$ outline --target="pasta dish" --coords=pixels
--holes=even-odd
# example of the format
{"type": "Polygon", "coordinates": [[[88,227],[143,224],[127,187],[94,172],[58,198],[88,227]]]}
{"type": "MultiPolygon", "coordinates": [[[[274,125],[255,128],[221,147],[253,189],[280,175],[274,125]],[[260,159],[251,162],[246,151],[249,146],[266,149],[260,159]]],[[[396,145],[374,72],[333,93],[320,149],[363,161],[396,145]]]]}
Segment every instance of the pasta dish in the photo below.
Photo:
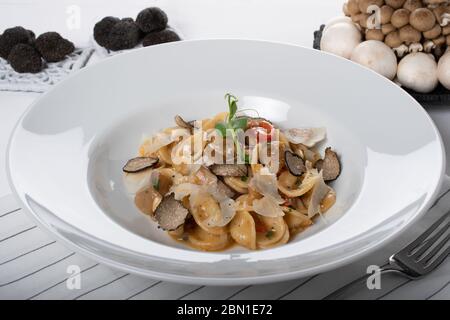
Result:
{"type": "Polygon", "coordinates": [[[173,238],[199,250],[210,251],[224,250],[235,244],[253,250],[270,248],[288,243],[293,237],[313,224],[314,218],[323,214],[335,204],[336,194],[329,184],[340,175],[341,167],[338,155],[329,147],[325,149],[323,156],[318,150],[326,138],[326,128],[282,128],[256,114],[252,116],[246,114],[249,110],[238,110],[238,98],[227,93],[228,111],[216,115],[209,119],[186,121],[180,116],[175,117],[174,125],[144,139],[139,148],[138,156],[128,161],[123,168],[126,186],[133,197],[137,208],[152,219],[173,238]]]}

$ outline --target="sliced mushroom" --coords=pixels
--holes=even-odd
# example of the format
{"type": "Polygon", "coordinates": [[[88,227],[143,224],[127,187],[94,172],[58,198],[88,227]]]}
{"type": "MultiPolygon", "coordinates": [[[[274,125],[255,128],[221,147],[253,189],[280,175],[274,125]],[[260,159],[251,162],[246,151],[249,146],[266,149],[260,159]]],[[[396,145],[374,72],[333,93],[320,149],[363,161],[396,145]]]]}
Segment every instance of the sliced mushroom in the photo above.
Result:
{"type": "Polygon", "coordinates": [[[436,18],[431,10],[430,10],[426,8],[420,8],[413,11],[412,12],[410,16],[409,23],[417,30],[421,32],[425,32],[430,30],[434,27],[436,22],[436,18]]]}
{"type": "Polygon", "coordinates": [[[161,202],[162,198],[161,194],[152,187],[154,186],[149,186],[142,189],[136,193],[134,201],[137,208],[143,213],[149,215],[153,218],[154,213],[161,202]]]}
{"type": "Polygon", "coordinates": [[[248,170],[246,165],[244,164],[215,164],[210,167],[210,169],[214,174],[218,176],[233,177],[240,177],[247,176],[248,174],[248,170]]]}
{"type": "Polygon", "coordinates": [[[237,195],[236,194],[230,187],[220,180],[217,181],[217,186],[218,192],[219,192],[229,198],[233,198],[237,195]]]}
{"type": "Polygon", "coordinates": [[[193,128],[194,130],[194,125],[190,122],[186,122],[181,116],[177,115],[175,117],[175,121],[178,126],[182,128],[189,129],[191,132],[192,133],[193,128]]]}
{"type": "Polygon", "coordinates": [[[295,176],[301,176],[305,171],[306,173],[306,169],[304,161],[301,157],[294,153],[288,150],[286,150],[284,156],[285,156],[285,160],[286,166],[291,174],[295,176]]]}
{"type": "Polygon", "coordinates": [[[127,162],[123,168],[123,171],[127,173],[136,173],[152,167],[157,164],[159,160],[158,158],[148,157],[138,157],[131,159],[127,162]]]}
{"type": "Polygon", "coordinates": [[[181,202],[176,200],[173,194],[165,197],[157,208],[155,212],[155,218],[159,224],[161,228],[167,231],[171,231],[175,230],[184,223],[189,213],[189,211],[183,206],[181,202]]]}
{"type": "Polygon", "coordinates": [[[325,181],[332,181],[337,179],[341,172],[341,167],[339,159],[337,155],[334,151],[333,152],[329,146],[325,151],[325,156],[323,160],[319,160],[316,164],[316,167],[319,171],[322,170],[322,174],[325,181]]]}

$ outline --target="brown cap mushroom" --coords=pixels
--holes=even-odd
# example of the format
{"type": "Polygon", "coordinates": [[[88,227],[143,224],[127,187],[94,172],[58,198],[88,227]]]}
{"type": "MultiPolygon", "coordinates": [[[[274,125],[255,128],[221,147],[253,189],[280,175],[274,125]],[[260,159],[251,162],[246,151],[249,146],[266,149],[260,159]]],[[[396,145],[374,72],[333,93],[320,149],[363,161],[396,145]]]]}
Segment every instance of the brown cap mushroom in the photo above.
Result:
{"type": "MultiPolygon", "coordinates": [[[[439,24],[435,24],[435,26],[431,29],[427,31],[423,32],[423,34],[424,38],[429,39],[433,39],[437,37],[441,34],[442,30],[441,26],[439,24]]],[[[450,34],[450,30],[449,28],[449,32],[450,34]]]]}
{"type": "Polygon", "coordinates": [[[348,2],[346,4],[347,10],[350,16],[356,15],[356,14],[360,13],[359,7],[358,5],[358,1],[356,0],[348,0],[348,2]]]}
{"type": "Polygon", "coordinates": [[[446,36],[446,43],[449,47],[450,45],[450,35],[446,36]]]}
{"type": "Polygon", "coordinates": [[[400,38],[399,33],[397,30],[390,33],[385,37],[385,44],[392,48],[396,48],[400,46],[403,42],[400,38]]]}
{"type": "Polygon", "coordinates": [[[385,37],[385,36],[380,29],[368,29],[365,34],[366,41],[367,40],[374,40],[383,41],[385,37]]]}
{"type": "Polygon", "coordinates": [[[442,28],[442,35],[446,35],[445,36],[450,34],[450,25],[448,25],[442,28]]]}
{"type": "Polygon", "coordinates": [[[422,44],[420,43],[412,43],[409,47],[408,51],[411,53],[422,52],[424,48],[422,44]]]}
{"type": "Polygon", "coordinates": [[[385,5],[381,7],[380,12],[380,20],[381,24],[386,24],[390,22],[391,20],[392,15],[394,11],[395,10],[391,7],[387,5],[385,5]]]}
{"type": "Polygon", "coordinates": [[[443,27],[448,25],[450,20],[450,8],[447,6],[438,6],[432,9],[432,10],[439,24],[443,27]]]}
{"type": "Polygon", "coordinates": [[[410,25],[406,25],[399,30],[399,34],[400,38],[406,45],[410,45],[411,43],[415,43],[420,42],[421,38],[421,33],[410,25]]]}
{"type": "Polygon", "coordinates": [[[397,9],[402,8],[405,2],[405,0],[386,0],[385,3],[394,9],[397,9]]]}
{"type": "Polygon", "coordinates": [[[420,8],[415,10],[411,13],[409,21],[412,26],[419,31],[423,32],[431,30],[435,25],[436,21],[436,19],[432,11],[426,8],[420,8]]]}
{"type": "Polygon", "coordinates": [[[359,0],[358,2],[359,10],[363,13],[368,13],[367,11],[370,6],[373,5],[380,7],[384,4],[384,0],[359,0]]]}
{"type": "Polygon", "coordinates": [[[386,35],[394,31],[396,31],[396,28],[390,23],[382,25],[381,30],[384,35],[386,35]]]}
{"type": "Polygon", "coordinates": [[[395,11],[394,12],[391,18],[391,22],[394,27],[399,28],[400,28],[408,24],[409,22],[410,11],[402,8],[395,11]]]}
{"type": "Polygon", "coordinates": [[[436,46],[432,40],[429,40],[425,41],[425,42],[423,46],[424,48],[424,52],[429,53],[431,53],[432,50],[436,48],[436,46]]]}
{"type": "Polygon", "coordinates": [[[413,11],[415,10],[423,7],[422,1],[420,0],[406,0],[406,1],[402,7],[412,12],[413,11]]]}
{"type": "Polygon", "coordinates": [[[352,16],[352,21],[358,24],[363,28],[367,28],[367,21],[369,18],[370,17],[369,14],[361,13],[354,16],[352,16]]]}

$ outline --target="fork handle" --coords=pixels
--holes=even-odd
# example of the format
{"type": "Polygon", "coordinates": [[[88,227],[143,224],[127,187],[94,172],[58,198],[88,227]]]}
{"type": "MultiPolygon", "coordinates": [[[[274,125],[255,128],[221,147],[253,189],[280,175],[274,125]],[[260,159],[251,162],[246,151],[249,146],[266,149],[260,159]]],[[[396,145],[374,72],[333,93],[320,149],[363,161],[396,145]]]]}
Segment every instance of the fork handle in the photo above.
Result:
{"type": "MultiPolygon", "coordinates": [[[[349,294],[366,285],[367,280],[370,275],[365,275],[361,277],[336,290],[324,298],[324,300],[337,300],[342,298],[345,294],[349,294]]],[[[405,276],[401,269],[400,269],[394,265],[388,265],[385,267],[381,268],[379,274],[381,275],[391,273],[395,273],[400,275],[405,276]]]]}

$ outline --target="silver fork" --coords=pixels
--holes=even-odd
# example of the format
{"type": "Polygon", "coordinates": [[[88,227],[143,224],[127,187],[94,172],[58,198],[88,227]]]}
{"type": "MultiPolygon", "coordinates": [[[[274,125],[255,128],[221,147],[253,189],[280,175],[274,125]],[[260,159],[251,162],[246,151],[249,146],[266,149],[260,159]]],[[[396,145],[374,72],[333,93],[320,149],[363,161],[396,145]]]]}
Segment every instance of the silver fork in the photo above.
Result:
{"type": "MultiPolygon", "coordinates": [[[[389,265],[380,269],[380,274],[395,273],[413,280],[418,279],[428,274],[438,267],[447,257],[450,252],[450,247],[449,243],[450,237],[450,212],[447,212],[437,221],[415,240],[413,241],[400,251],[389,258],[389,265]]],[[[346,293],[350,293],[353,290],[357,289],[360,285],[365,284],[368,276],[364,276],[335,291],[323,299],[330,300],[338,299],[346,293]]]]}

